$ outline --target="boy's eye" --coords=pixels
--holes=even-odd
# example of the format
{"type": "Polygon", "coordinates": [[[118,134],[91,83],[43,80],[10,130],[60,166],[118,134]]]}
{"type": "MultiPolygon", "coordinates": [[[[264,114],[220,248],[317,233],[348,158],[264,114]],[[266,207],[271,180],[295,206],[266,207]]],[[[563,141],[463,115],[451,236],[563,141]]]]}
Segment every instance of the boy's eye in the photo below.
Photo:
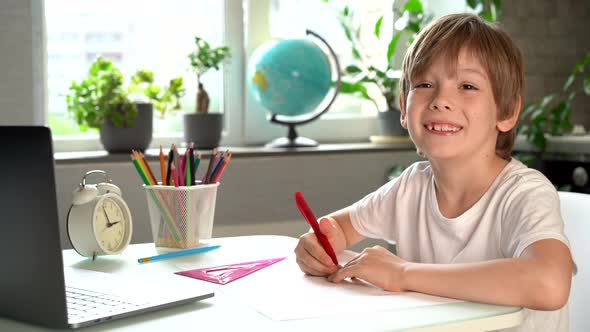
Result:
{"type": "Polygon", "coordinates": [[[432,85],[428,83],[420,83],[416,85],[415,84],[415,88],[432,88],[432,85]]]}
{"type": "Polygon", "coordinates": [[[475,90],[476,88],[476,87],[470,84],[462,84],[462,88],[466,90],[475,90]]]}

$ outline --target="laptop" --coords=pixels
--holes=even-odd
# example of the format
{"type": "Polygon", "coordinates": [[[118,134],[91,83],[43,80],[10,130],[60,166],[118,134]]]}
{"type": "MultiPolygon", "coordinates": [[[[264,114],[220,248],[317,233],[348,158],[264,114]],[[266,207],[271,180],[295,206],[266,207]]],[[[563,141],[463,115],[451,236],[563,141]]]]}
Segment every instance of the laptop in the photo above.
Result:
{"type": "Polygon", "coordinates": [[[71,267],[64,268],[60,238],[51,133],[49,128],[40,126],[0,126],[0,151],[2,158],[0,165],[0,316],[54,328],[76,328],[213,297],[214,293],[206,287],[184,277],[171,274],[138,279],[133,277],[97,272],[71,267]]]}

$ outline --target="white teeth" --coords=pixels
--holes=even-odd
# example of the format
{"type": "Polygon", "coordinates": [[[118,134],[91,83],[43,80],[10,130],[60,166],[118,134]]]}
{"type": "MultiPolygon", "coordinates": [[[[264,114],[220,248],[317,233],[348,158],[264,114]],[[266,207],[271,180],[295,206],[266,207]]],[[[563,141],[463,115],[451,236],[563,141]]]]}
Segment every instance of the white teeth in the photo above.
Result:
{"type": "Polygon", "coordinates": [[[456,132],[460,130],[462,128],[446,124],[439,124],[431,125],[433,124],[430,124],[426,125],[429,130],[432,130],[444,132],[456,132]]]}

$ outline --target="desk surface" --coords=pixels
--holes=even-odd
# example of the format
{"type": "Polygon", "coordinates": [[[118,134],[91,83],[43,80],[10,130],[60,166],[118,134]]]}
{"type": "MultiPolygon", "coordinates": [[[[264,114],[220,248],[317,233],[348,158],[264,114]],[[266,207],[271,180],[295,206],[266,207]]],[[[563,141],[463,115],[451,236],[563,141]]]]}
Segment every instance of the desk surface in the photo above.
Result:
{"type": "MultiPolygon", "coordinates": [[[[235,331],[255,329],[259,331],[296,330],[302,331],[319,330],[326,331],[336,329],[350,331],[394,331],[405,330],[428,331],[474,331],[493,330],[518,325],[522,320],[522,310],[518,308],[466,302],[437,305],[402,310],[359,314],[352,319],[348,316],[336,316],[301,320],[275,321],[269,319],[230,294],[223,291],[223,286],[206,283],[215,290],[215,297],[202,301],[84,328],[80,331],[149,331],[160,332],[170,330],[202,330],[235,331]]],[[[271,248],[274,257],[291,255],[297,239],[283,236],[247,236],[240,237],[212,239],[211,243],[222,244],[221,248],[206,254],[192,255],[140,265],[136,262],[138,258],[154,255],[157,251],[153,244],[145,244],[131,245],[121,256],[100,257],[95,261],[81,257],[72,250],[64,250],[64,265],[68,266],[118,274],[144,275],[154,273],[170,273],[182,270],[181,266],[189,264],[205,267],[268,258],[268,253],[271,248]]],[[[44,328],[0,318],[0,331],[47,331],[44,328]]]]}

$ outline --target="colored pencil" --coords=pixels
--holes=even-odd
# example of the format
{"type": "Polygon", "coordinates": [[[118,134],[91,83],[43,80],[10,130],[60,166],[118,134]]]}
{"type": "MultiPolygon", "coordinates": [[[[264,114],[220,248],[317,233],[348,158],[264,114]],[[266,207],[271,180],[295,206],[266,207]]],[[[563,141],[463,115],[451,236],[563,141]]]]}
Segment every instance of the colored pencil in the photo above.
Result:
{"type": "Polygon", "coordinates": [[[160,156],[159,154],[160,161],[161,179],[161,184],[164,185],[166,184],[166,178],[165,161],[165,157],[163,151],[162,145],[160,145],[160,156]]]}
{"type": "Polygon", "coordinates": [[[175,166],[173,164],[171,168],[172,176],[175,180],[174,181],[174,187],[178,187],[179,185],[178,180],[177,182],[178,177],[175,166]]]}
{"type": "Polygon", "coordinates": [[[189,149],[189,153],[187,158],[187,162],[189,166],[187,172],[187,186],[192,185],[190,186],[195,185],[194,176],[194,148],[194,144],[190,142],[189,149]]]}
{"type": "MultiPolygon", "coordinates": [[[[164,200],[159,191],[153,190],[147,190],[151,193],[152,198],[160,210],[161,213],[164,217],[169,229],[176,241],[183,243],[183,240],[179,239],[177,228],[173,221],[172,216],[166,205],[164,204],[164,200]]],[[[150,181],[148,178],[148,176],[142,168],[140,160],[136,155],[134,150],[131,156],[132,161],[137,171],[145,185],[151,185],[150,181]]]]}
{"type": "Polygon", "coordinates": [[[158,182],[144,156],[143,153],[139,152],[136,153],[139,155],[141,161],[145,167],[147,171],[149,176],[151,179],[153,184],[157,186],[158,182]]]}
{"type": "Polygon", "coordinates": [[[217,172],[215,176],[212,180],[212,183],[218,183],[221,178],[225,169],[229,163],[233,154],[233,152],[231,151],[229,151],[227,156],[220,167],[219,171],[217,172]]]}
{"type": "Polygon", "coordinates": [[[149,185],[149,182],[140,166],[138,161],[135,159],[134,158],[133,154],[132,157],[132,161],[134,165],[144,184],[149,185]]]}
{"type": "Polygon", "coordinates": [[[141,258],[138,259],[138,263],[143,263],[160,260],[183,256],[187,255],[207,252],[213,250],[220,248],[220,245],[211,245],[213,246],[200,247],[172,252],[158,255],[149,257],[141,258]]]}
{"type": "Polygon", "coordinates": [[[213,182],[212,179],[216,177],[215,176],[224,160],[226,156],[227,151],[226,153],[222,153],[221,157],[217,160],[214,168],[211,174],[209,183],[213,182]]]}
{"type": "Polygon", "coordinates": [[[196,184],[196,174],[200,164],[201,160],[201,153],[198,152],[196,157],[194,159],[193,179],[194,184],[196,184]]]}
{"type": "Polygon", "coordinates": [[[172,148],[171,148],[168,154],[168,161],[166,177],[166,182],[165,184],[169,186],[172,182],[171,177],[171,167],[173,160],[173,152],[172,148]]]}
{"type": "Polygon", "coordinates": [[[134,150],[132,150],[132,154],[133,154],[135,160],[137,161],[142,172],[145,176],[148,181],[148,185],[153,185],[155,184],[153,178],[151,177],[147,166],[142,158],[140,157],[138,152],[134,150]]]}
{"type": "Polygon", "coordinates": [[[202,181],[203,184],[208,184],[209,182],[209,178],[214,165],[214,161],[216,157],[217,153],[217,148],[214,148],[212,151],[210,158],[209,164],[207,170],[207,171],[202,181]]]}
{"type": "Polygon", "coordinates": [[[179,167],[177,168],[177,172],[179,179],[179,186],[184,186],[185,184],[186,156],[186,150],[185,153],[181,156],[180,154],[179,157],[179,167]]]}
{"type": "MultiPolygon", "coordinates": [[[[176,170],[178,171],[179,167],[179,163],[178,152],[175,144],[172,145],[173,153],[174,157],[173,158],[173,162],[176,170]]],[[[178,172],[176,172],[176,176],[174,176],[175,186],[177,186],[179,182],[178,179],[178,172]]]]}

